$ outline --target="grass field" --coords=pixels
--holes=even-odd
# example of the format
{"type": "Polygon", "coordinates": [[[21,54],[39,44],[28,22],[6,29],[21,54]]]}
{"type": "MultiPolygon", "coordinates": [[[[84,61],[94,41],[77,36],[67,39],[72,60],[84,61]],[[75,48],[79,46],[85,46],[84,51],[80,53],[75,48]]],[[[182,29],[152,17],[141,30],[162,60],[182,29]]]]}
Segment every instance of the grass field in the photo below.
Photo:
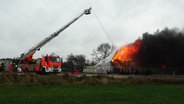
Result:
{"type": "Polygon", "coordinates": [[[103,85],[67,85],[57,85],[51,86],[53,85],[43,86],[1,86],[0,89],[0,104],[31,104],[29,103],[36,104],[184,104],[184,84],[107,84],[103,85]]]}
{"type": "Polygon", "coordinates": [[[0,76],[0,104],[184,104],[184,76],[162,76],[164,75],[156,76],[135,76],[126,78],[118,79],[102,75],[103,76],[94,76],[88,77],[84,75],[80,77],[75,76],[66,74],[61,76],[62,75],[48,75],[26,74],[16,74],[2,73],[0,76]]]}

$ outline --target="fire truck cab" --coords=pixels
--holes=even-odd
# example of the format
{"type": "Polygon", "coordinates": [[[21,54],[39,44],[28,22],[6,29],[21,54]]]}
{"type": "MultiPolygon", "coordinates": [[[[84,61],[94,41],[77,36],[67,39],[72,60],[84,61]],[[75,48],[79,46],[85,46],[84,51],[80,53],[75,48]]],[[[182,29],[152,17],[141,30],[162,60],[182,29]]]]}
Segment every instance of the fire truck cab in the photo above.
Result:
{"type": "Polygon", "coordinates": [[[61,70],[62,63],[61,62],[61,58],[59,56],[45,55],[47,56],[42,56],[42,58],[38,58],[36,61],[35,70],[37,72],[44,72],[42,73],[49,72],[61,72],[62,68],[61,70]]]}

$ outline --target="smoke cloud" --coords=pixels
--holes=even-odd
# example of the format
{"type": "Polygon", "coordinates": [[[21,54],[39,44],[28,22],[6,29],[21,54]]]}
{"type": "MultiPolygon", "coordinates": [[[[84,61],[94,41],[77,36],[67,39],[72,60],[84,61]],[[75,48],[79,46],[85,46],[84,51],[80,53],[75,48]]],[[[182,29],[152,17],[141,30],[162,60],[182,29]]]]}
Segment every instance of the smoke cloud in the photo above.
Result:
{"type": "Polygon", "coordinates": [[[148,33],[144,33],[142,37],[142,44],[138,53],[136,56],[136,58],[141,66],[146,66],[146,67],[150,66],[159,67],[166,67],[164,66],[171,67],[175,67],[179,68],[184,67],[184,32],[183,32],[176,28],[172,29],[164,28],[166,29],[159,31],[158,29],[156,32],[152,34],[148,33]]]}

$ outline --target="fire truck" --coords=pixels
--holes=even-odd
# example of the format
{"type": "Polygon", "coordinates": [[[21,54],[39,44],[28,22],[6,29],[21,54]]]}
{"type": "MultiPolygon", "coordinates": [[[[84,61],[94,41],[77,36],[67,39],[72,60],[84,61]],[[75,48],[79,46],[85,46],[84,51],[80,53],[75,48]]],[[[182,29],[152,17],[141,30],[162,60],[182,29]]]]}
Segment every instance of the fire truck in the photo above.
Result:
{"type": "Polygon", "coordinates": [[[91,13],[91,8],[87,9],[85,9],[82,13],[67,24],[65,25],[61,28],[44,39],[27,51],[22,54],[18,60],[17,66],[19,71],[28,72],[35,72],[39,73],[41,72],[45,73],[50,72],[61,72],[62,68],[61,70],[62,63],[61,58],[58,56],[53,54],[51,55],[43,55],[42,57],[35,60],[32,58],[36,51],[38,51],[45,45],[60,34],[63,31],[72,24],[76,21],[81,17],[84,15],[92,14],[91,13]]]}

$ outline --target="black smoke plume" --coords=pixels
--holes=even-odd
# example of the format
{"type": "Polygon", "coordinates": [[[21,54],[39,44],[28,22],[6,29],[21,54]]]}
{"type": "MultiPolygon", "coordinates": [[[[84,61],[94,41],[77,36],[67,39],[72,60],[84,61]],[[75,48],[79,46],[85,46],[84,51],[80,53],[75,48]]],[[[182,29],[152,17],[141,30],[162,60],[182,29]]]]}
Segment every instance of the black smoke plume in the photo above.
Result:
{"type": "Polygon", "coordinates": [[[138,61],[140,66],[147,67],[163,67],[176,68],[180,69],[180,70],[184,68],[184,32],[183,32],[178,29],[170,29],[166,28],[160,31],[158,29],[156,32],[152,34],[148,33],[144,33],[142,37],[142,44],[138,53],[136,56],[137,61],[138,61]]]}

